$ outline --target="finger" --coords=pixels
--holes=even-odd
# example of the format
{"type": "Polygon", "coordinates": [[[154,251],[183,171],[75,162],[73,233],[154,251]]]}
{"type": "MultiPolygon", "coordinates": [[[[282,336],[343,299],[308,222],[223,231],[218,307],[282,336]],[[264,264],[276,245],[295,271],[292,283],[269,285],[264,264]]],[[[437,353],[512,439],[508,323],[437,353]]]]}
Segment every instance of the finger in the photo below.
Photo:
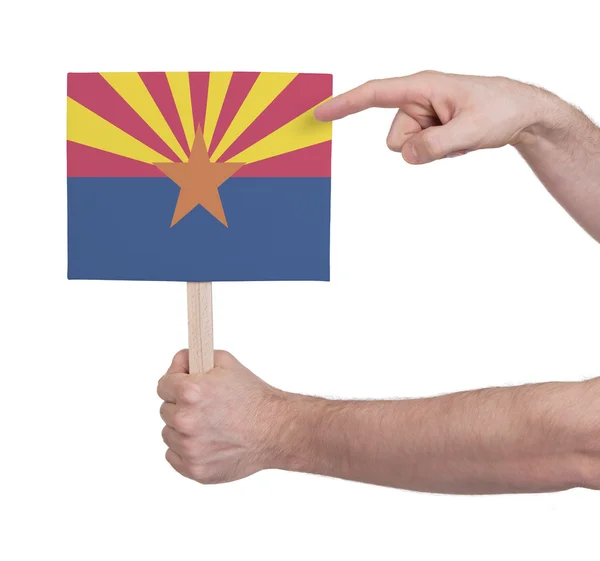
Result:
{"type": "Polygon", "coordinates": [[[399,109],[392,123],[387,139],[387,145],[390,150],[397,152],[401,152],[403,147],[407,140],[417,133],[421,132],[422,128],[416,120],[399,109]]]}
{"type": "Polygon", "coordinates": [[[176,452],[169,448],[165,453],[165,457],[167,461],[177,472],[186,477],[192,477],[188,470],[182,458],[176,452]]]}
{"type": "Polygon", "coordinates": [[[166,402],[161,405],[160,411],[160,415],[165,424],[177,432],[185,436],[191,436],[197,431],[198,423],[193,411],[189,408],[182,408],[181,405],[166,402]]]}
{"type": "Polygon", "coordinates": [[[176,353],[172,361],[172,363],[167,372],[168,374],[173,373],[189,373],[189,353],[188,349],[183,349],[176,353]]]}
{"type": "Polygon", "coordinates": [[[164,402],[161,406],[159,411],[161,418],[165,423],[168,427],[175,428],[173,421],[175,417],[175,413],[177,410],[177,406],[173,403],[168,402],[164,402]]]}
{"type": "Polygon", "coordinates": [[[412,164],[424,164],[458,153],[462,153],[477,148],[481,134],[477,128],[468,118],[458,117],[444,125],[431,127],[411,137],[403,146],[402,153],[405,160],[412,164]]]}
{"type": "Polygon", "coordinates": [[[323,121],[329,121],[336,120],[372,107],[386,108],[391,107],[401,107],[409,98],[424,94],[425,82],[418,74],[404,77],[374,80],[365,83],[349,91],[337,96],[317,107],[314,113],[316,119],[323,121]]]}
{"type": "Polygon", "coordinates": [[[184,452],[185,446],[183,443],[184,437],[179,433],[170,427],[166,425],[163,429],[162,434],[163,442],[171,449],[175,452],[181,457],[185,456],[184,452]]]}
{"type": "Polygon", "coordinates": [[[198,404],[202,396],[198,381],[198,377],[180,372],[176,373],[165,374],[159,381],[157,387],[157,393],[163,400],[167,402],[193,406],[198,404]]]}
{"type": "Polygon", "coordinates": [[[164,401],[172,403],[177,403],[182,397],[183,389],[188,381],[189,375],[184,373],[178,372],[180,373],[168,373],[161,377],[157,386],[157,394],[164,401]]]}

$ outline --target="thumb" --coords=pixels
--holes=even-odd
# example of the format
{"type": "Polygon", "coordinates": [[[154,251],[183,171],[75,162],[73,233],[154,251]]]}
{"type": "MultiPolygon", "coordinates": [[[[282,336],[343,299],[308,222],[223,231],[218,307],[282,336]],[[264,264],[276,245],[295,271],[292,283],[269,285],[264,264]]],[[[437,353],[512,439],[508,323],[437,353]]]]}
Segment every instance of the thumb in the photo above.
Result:
{"type": "Polygon", "coordinates": [[[458,117],[441,126],[433,126],[413,135],[405,144],[402,150],[403,157],[409,164],[424,164],[458,153],[464,153],[474,148],[478,139],[477,131],[467,119],[458,117]]]}

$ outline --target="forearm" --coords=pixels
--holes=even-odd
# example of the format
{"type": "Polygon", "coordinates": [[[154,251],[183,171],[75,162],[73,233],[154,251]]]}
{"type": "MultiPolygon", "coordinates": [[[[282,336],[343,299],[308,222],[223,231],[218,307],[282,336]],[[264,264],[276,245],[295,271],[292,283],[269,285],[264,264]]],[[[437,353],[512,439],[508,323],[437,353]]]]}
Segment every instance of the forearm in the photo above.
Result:
{"type": "Polygon", "coordinates": [[[554,197],[584,229],[598,241],[600,241],[600,129],[579,110],[547,92],[541,92],[539,123],[522,132],[515,146],[540,180],[554,197]]]}
{"type": "Polygon", "coordinates": [[[600,481],[600,381],[581,383],[554,383],[508,388],[496,388],[454,394],[426,399],[386,401],[333,401],[292,395],[286,406],[276,444],[272,467],[314,473],[394,487],[428,492],[472,494],[555,491],[578,486],[597,487],[600,481]]]}

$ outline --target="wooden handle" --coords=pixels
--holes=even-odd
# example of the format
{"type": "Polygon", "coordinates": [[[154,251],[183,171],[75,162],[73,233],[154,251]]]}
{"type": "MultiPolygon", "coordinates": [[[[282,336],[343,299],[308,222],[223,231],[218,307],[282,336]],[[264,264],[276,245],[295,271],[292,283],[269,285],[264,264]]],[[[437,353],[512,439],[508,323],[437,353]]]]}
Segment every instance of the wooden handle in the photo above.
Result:
{"type": "Polygon", "coordinates": [[[190,374],[204,374],[211,370],[214,366],[213,327],[212,304],[212,282],[187,282],[189,356],[190,374]]]}

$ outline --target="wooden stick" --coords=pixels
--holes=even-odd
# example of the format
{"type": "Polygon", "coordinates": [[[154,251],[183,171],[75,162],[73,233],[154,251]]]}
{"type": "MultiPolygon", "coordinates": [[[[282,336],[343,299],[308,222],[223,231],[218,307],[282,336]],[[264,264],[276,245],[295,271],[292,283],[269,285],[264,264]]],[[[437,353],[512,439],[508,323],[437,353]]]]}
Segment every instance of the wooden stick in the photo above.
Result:
{"type": "Polygon", "coordinates": [[[187,282],[189,356],[190,374],[204,374],[211,370],[214,366],[213,327],[212,304],[212,282],[187,282]]]}

